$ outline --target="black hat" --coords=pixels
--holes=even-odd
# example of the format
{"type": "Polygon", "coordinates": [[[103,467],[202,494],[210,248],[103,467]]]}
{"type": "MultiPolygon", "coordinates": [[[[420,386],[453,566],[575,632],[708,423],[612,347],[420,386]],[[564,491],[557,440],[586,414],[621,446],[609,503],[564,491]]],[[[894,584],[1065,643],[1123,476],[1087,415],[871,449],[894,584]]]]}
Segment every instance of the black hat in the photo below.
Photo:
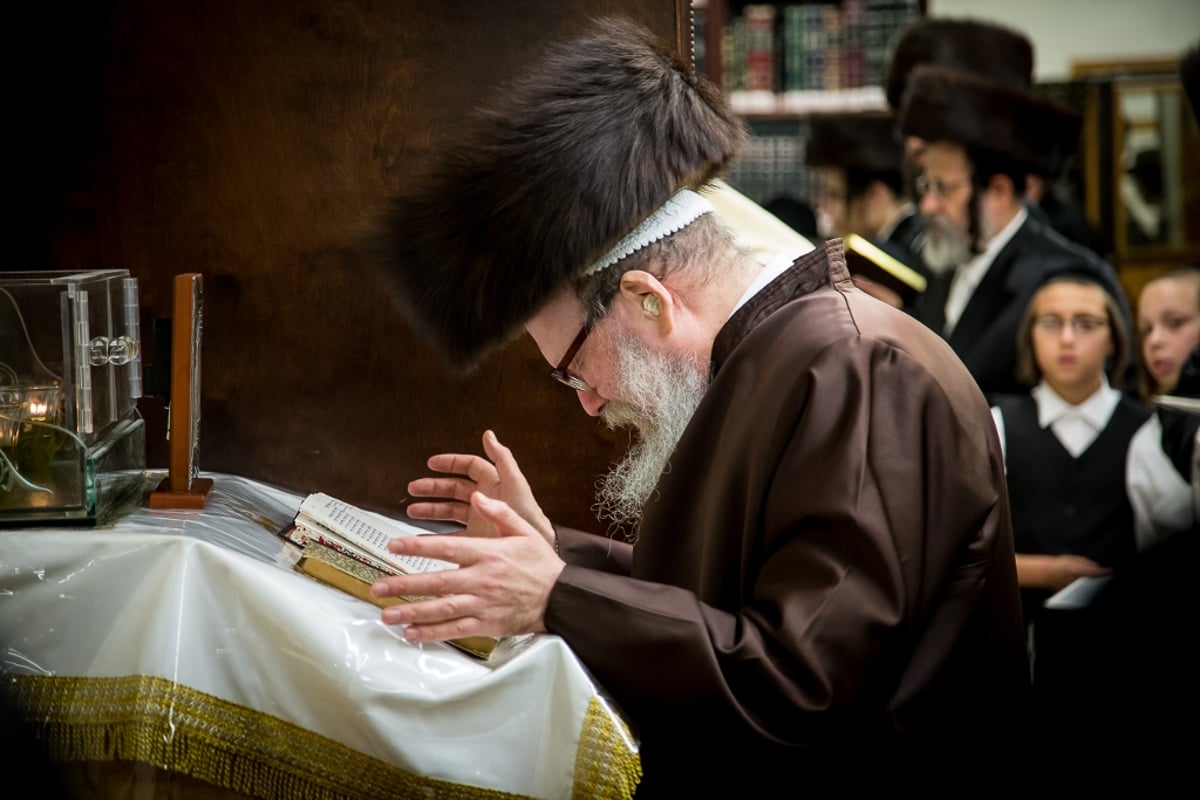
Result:
{"type": "Polygon", "coordinates": [[[896,133],[894,116],[886,112],[864,111],[860,112],[815,114],[809,117],[809,135],[805,144],[805,163],[810,166],[827,166],[878,172],[900,172],[903,158],[902,144],[896,133]]]}
{"type": "Polygon", "coordinates": [[[1015,88],[1028,89],[1033,83],[1033,45],[1026,36],[1008,27],[969,19],[920,17],[899,31],[896,37],[884,82],[887,100],[892,109],[899,109],[912,70],[921,65],[930,64],[959,69],[987,77],[1015,88]]]}
{"type": "Polygon", "coordinates": [[[1076,147],[1081,122],[1079,115],[1069,109],[1020,90],[963,71],[925,64],[913,70],[897,120],[903,134],[930,140],[947,140],[997,153],[1031,172],[1047,175],[1053,174],[1076,147]]]}
{"type": "Polygon", "coordinates": [[[414,329],[426,337],[454,368],[472,369],[487,351],[507,342],[553,295],[586,272],[593,262],[683,188],[697,188],[728,169],[744,142],[747,130],[715,86],[694,71],[646,28],[622,17],[595,20],[586,33],[553,46],[470,120],[463,140],[450,142],[428,171],[393,199],[369,248],[377,258],[392,296],[414,329]]]}

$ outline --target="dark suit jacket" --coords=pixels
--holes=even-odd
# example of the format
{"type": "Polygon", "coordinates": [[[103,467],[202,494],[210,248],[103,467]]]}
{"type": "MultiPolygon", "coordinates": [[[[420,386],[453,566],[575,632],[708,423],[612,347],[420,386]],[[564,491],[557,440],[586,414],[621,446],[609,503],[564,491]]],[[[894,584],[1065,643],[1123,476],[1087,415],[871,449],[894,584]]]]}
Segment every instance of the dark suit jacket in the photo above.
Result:
{"type": "MultiPolygon", "coordinates": [[[[970,299],[952,333],[946,338],[954,351],[958,354],[990,401],[1002,394],[1018,394],[1029,390],[1014,378],[1018,330],[1025,308],[1038,288],[1050,277],[1064,273],[1081,273],[1094,277],[1118,299],[1132,341],[1133,330],[1129,302],[1113,266],[1090,251],[1068,240],[1030,215],[996,257],[970,299]]],[[[933,291],[933,284],[916,303],[915,316],[943,336],[945,293],[933,291]]],[[[1115,385],[1126,390],[1134,389],[1134,373],[1131,368],[1115,385]]]]}
{"type": "MultiPolygon", "coordinates": [[[[883,242],[890,246],[889,251],[903,263],[910,267],[928,280],[931,274],[921,258],[920,240],[924,229],[922,216],[914,207],[909,214],[899,220],[886,237],[881,237],[883,242]]],[[[906,302],[902,309],[911,314],[915,313],[919,299],[919,295],[906,302]]]]}

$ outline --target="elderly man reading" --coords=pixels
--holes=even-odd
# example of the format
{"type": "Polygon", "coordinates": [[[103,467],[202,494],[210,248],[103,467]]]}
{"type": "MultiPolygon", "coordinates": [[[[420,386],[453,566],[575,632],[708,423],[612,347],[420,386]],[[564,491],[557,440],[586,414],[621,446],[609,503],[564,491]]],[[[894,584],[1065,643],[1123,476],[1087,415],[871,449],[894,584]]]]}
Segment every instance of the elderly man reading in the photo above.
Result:
{"type": "Polygon", "coordinates": [[[491,431],[483,435],[483,455],[443,453],[429,460],[433,475],[410,482],[411,517],[461,521],[465,533],[394,540],[391,550],[456,562],[459,570],[388,578],[372,587],[376,594],[431,597],[381,612],[412,641],[549,631],[565,640],[635,725],[645,774],[639,797],[710,793],[733,781],[747,796],[780,780],[808,787],[905,780],[905,774],[873,768],[891,762],[926,780],[926,767],[1003,743],[1028,683],[1002,456],[988,407],[968,372],[941,338],[904,313],[859,291],[850,279],[838,239],[808,254],[764,264],[744,252],[698,190],[729,167],[745,132],[720,95],[640,26],[610,18],[550,51],[481,113],[467,137],[393,202],[375,246],[396,305],[455,365],[468,366],[524,330],[588,414],[637,431],[635,446],[599,487],[601,517],[631,529],[630,542],[556,527],[541,511],[513,455],[491,431]]]}

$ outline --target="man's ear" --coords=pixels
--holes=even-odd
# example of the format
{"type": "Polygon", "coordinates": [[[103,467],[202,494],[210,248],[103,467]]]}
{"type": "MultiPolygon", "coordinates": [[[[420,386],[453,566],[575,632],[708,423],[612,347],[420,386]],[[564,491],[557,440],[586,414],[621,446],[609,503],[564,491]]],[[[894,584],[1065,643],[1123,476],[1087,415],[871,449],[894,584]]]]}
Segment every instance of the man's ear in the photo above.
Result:
{"type": "Polygon", "coordinates": [[[620,282],[620,295],[622,300],[630,304],[629,308],[637,318],[660,328],[661,332],[668,333],[673,325],[676,311],[672,294],[662,282],[651,273],[643,270],[630,270],[622,275],[620,282]]]}
{"type": "Polygon", "coordinates": [[[1015,188],[1011,179],[1005,175],[998,174],[992,176],[988,183],[988,191],[994,193],[998,199],[1011,201],[1012,200],[1019,199],[1015,192],[1015,188]]]}

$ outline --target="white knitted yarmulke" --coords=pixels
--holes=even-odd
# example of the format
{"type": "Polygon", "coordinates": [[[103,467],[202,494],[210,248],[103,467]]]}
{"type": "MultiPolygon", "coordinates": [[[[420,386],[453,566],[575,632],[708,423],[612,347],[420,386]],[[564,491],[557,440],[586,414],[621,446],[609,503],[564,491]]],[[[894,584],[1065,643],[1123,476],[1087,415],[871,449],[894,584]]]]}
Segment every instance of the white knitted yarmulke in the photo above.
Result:
{"type": "Polygon", "coordinates": [[[713,212],[714,208],[708,200],[695,192],[685,189],[679,191],[586,270],[585,274],[590,275],[613,265],[642,248],[682,229],[705,213],[713,212]]]}

